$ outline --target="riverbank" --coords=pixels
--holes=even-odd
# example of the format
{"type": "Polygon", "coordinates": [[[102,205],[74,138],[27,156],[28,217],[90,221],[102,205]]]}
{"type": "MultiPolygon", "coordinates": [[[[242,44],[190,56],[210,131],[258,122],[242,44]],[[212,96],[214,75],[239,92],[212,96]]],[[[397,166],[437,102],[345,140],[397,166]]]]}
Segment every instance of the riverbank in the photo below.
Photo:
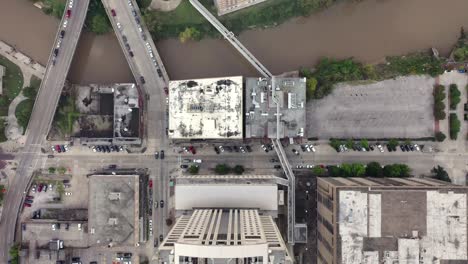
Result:
{"type": "MultiPolygon", "coordinates": [[[[324,56],[340,59],[351,57],[365,64],[383,61],[384,57],[406,54],[435,47],[445,56],[451,50],[459,35],[460,26],[468,27],[468,17],[465,12],[468,8],[468,1],[462,0],[441,1],[437,0],[390,0],[386,1],[366,0],[359,2],[343,2],[306,18],[292,19],[277,27],[263,30],[251,30],[240,34],[240,41],[271,71],[276,74],[293,70],[303,67],[314,67],[324,56]]],[[[179,79],[237,75],[254,76],[259,74],[222,39],[207,39],[197,42],[180,43],[177,38],[156,42],[171,79],[179,79]]],[[[0,4],[0,37],[42,64],[46,63],[59,22],[55,18],[46,15],[27,0],[2,0],[0,4]]],[[[133,79],[117,40],[113,34],[98,36],[84,32],[81,37],[68,78],[74,83],[107,82],[127,82],[133,79]]]]}

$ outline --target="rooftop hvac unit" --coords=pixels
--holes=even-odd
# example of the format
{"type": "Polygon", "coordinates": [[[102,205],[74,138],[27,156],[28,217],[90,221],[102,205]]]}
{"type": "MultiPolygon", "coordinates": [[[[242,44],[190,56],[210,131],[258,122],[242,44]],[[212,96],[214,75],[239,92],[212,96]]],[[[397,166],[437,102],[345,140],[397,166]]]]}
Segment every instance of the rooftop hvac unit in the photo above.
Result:
{"type": "Polygon", "coordinates": [[[288,93],[288,109],[297,108],[297,94],[293,93],[288,93]]]}
{"type": "Polygon", "coordinates": [[[264,103],[265,101],[265,93],[262,92],[261,95],[261,103],[264,103]]]}

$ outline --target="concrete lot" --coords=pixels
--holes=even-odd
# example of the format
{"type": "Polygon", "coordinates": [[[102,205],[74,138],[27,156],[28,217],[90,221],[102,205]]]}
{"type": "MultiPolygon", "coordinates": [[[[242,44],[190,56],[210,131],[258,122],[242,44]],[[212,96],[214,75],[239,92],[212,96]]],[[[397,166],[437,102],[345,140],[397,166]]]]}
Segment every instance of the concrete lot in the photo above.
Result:
{"type": "Polygon", "coordinates": [[[435,79],[424,76],[410,76],[369,84],[356,85],[346,84],[340,84],[336,86],[332,94],[320,100],[309,101],[307,105],[307,129],[308,137],[317,137],[321,139],[333,138],[417,138],[433,136],[434,132],[433,103],[432,91],[435,79]]]}

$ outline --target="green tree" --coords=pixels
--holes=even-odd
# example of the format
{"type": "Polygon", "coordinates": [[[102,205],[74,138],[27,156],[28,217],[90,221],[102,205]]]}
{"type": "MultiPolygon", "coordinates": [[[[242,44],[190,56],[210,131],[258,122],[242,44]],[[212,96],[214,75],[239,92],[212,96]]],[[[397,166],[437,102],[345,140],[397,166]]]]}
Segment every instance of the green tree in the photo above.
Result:
{"type": "Polygon", "coordinates": [[[461,99],[460,100],[461,93],[458,88],[456,84],[450,84],[449,88],[450,100],[450,109],[455,110],[458,104],[460,103],[461,99]]]}
{"type": "Polygon", "coordinates": [[[337,150],[337,151],[339,150],[339,146],[343,144],[343,142],[339,140],[335,139],[330,139],[330,146],[337,150]]]}
{"type": "Polygon", "coordinates": [[[243,174],[245,170],[243,166],[241,165],[237,165],[235,166],[234,166],[232,170],[235,174],[239,175],[243,174]]]}
{"type": "Polygon", "coordinates": [[[310,78],[308,78],[306,82],[306,96],[307,100],[314,98],[315,93],[317,85],[317,79],[316,79],[312,77],[310,78]]]}
{"type": "Polygon", "coordinates": [[[447,182],[451,182],[451,180],[448,174],[443,167],[439,166],[435,167],[431,170],[433,177],[439,180],[445,181],[447,182]]]}
{"type": "Polygon", "coordinates": [[[450,116],[449,121],[450,139],[455,140],[457,139],[458,133],[459,133],[461,124],[460,121],[455,113],[451,113],[450,116]]]}
{"type": "Polygon", "coordinates": [[[37,94],[37,89],[34,87],[29,86],[24,88],[23,89],[23,95],[28,98],[33,99],[35,99],[37,94]]]}
{"type": "Polygon", "coordinates": [[[385,165],[383,169],[383,175],[386,177],[408,177],[410,174],[410,170],[408,166],[404,164],[393,164],[389,165],[385,165]]]}
{"type": "Polygon", "coordinates": [[[65,167],[59,167],[58,169],[57,167],[57,172],[60,174],[65,174],[67,170],[65,167]]]}
{"type": "Polygon", "coordinates": [[[54,174],[56,172],[56,168],[54,167],[49,167],[48,170],[49,174],[54,174]]]}
{"type": "Polygon", "coordinates": [[[354,144],[353,140],[349,139],[347,140],[346,141],[345,146],[350,149],[352,149],[354,145],[354,144]]]}
{"type": "Polygon", "coordinates": [[[198,174],[199,170],[199,166],[195,165],[191,165],[188,169],[188,172],[191,174],[198,174]]]}
{"type": "Polygon", "coordinates": [[[439,131],[440,132],[436,132],[435,135],[435,137],[436,141],[441,142],[442,142],[446,139],[446,135],[443,133],[439,131]]]}
{"type": "Polygon", "coordinates": [[[324,176],[326,174],[326,170],[320,166],[316,166],[311,169],[312,173],[316,176],[324,176]]]}
{"type": "Polygon", "coordinates": [[[0,206],[1,206],[3,202],[5,189],[4,185],[0,185],[0,206]]]}
{"type": "Polygon", "coordinates": [[[377,80],[378,78],[376,70],[374,66],[375,65],[368,64],[363,67],[363,73],[365,77],[365,79],[373,80],[377,80]]]}
{"type": "Polygon", "coordinates": [[[441,101],[436,101],[434,105],[434,116],[436,120],[444,120],[446,117],[445,108],[445,104],[441,101]]]}
{"type": "Polygon", "coordinates": [[[396,147],[400,144],[399,143],[396,139],[391,139],[388,143],[387,145],[392,149],[398,148],[396,147]]]}
{"type": "Polygon", "coordinates": [[[217,164],[215,168],[215,172],[220,175],[224,175],[230,173],[231,169],[228,165],[224,164],[217,164]]]}
{"type": "Polygon", "coordinates": [[[187,27],[184,31],[179,34],[179,40],[183,43],[184,43],[190,40],[199,40],[201,36],[200,32],[195,28],[193,27],[187,27]]]}
{"type": "Polygon", "coordinates": [[[98,14],[94,16],[91,21],[91,31],[99,35],[99,34],[103,34],[109,32],[110,30],[110,26],[108,21],[107,18],[100,14],[98,14]]]}
{"type": "Polygon", "coordinates": [[[328,168],[329,176],[334,177],[340,177],[342,176],[342,172],[340,167],[333,165],[334,166],[329,166],[328,168]]]}
{"type": "Polygon", "coordinates": [[[365,171],[365,166],[362,164],[355,163],[347,164],[346,163],[341,165],[341,170],[343,174],[343,177],[360,177],[364,175],[365,175],[366,169],[365,171]]]}
{"type": "Polygon", "coordinates": [[[366,176],[371,177],[383,177],[383,170],[381,164],[377,162],[371,162],[369,163],[368,163],[365,170],[366,176]]]}
{"type": "Polygon", "coordinates": [[[360,144],[363,148],[368,149],[369,147],[369,143],[367,139],[361,139],[360,144]]]}
{"type": "Polygon", "coordinates": [[[18,264],[19,262],[19,255],[20,245],[17,243],[16,243],[10,248],[9,253],[11,260],[10,259],[10,264],[18,264]]]}

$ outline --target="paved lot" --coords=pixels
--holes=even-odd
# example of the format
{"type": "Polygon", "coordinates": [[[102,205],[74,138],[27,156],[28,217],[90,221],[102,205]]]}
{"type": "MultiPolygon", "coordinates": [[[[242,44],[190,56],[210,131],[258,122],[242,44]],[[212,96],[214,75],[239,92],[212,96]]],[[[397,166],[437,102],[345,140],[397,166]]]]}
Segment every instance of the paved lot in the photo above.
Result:
{"type": "Polygon", "coordinates": [[[422,76],[412,76],[363,85],[356,85],[342,84],[337,86],[332,94],[321,100],[308,101],[307,110],[308,137],[317,137],[324,139],[333,137],[338,138],[417,138],[433,136],[434,121],[432,108],[433,102],[432,92],[434,79],[422,76]]]}

